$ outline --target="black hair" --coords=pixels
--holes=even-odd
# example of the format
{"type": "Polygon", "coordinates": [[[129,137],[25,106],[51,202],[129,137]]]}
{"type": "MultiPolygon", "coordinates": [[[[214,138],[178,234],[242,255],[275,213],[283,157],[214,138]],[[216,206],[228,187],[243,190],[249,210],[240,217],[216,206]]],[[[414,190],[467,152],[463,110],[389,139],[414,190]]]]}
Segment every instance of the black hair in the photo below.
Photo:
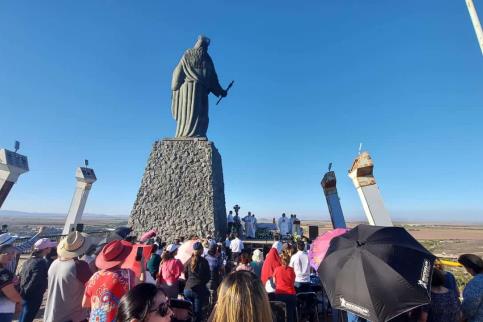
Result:
{"type": "Polygon", "coordinates": [[[11,248],[14,248],[14,246],[10,244],[6,245],[4,245],[0,246],[0,253],[2,253],[11,248]]]}
{"type": "Polygon", "coordinates": [[[155,285],[147,283],[141,283],[133,288],[121,298],[118,309],[116,320],[118,322],[127,322],[136,319],[142,321],[146,318],[150,310],[152,310],[156,295],[161,291],[166,297],[166,293],[162,288],[158,289],[155,285]]]}
{"type": "Polygon", "coordinates": [[[31,257],[41,257],[42,255],[43,250],[40,250],[34,249],[31,254],[31,257]]]}
{"type": "Polygon", "coordinates": [[[472,254],[463,254],[458,258],[458,262],[465,267],[471,269],[477,274],[483,273],[483,259],[476,255],[472,254]]]}
{"type": "Polygon", "coordinates": [[[157,244],[154,244],[152,245],[151,254],[157,253],[156,252],[158,249],[158,245],[157,244]]]}
{"type": "Polygon", "coordinates": [[[297,248],[300,252],[301,251],[305,250],[305,244],[302,240],[298,240],[300,241],[297,241],[296,246],[297,244],[297,248]]]}
{"type": "Polygon", "coordinates": [[[243,251],[240,256],[240,262],[243,264],[247,265],[249,264],[251,260],[250,256],[247,252],[243,251]]]}
{"type": "Polygon", "coordinates": [[[161,264],[162,264],[166,261],[174,258],[175,257],[174,254],[176,252],[170,252],[166,250],[161,254],[161,264]]]}
{"type": "Polygon", "coordinates": [[[55,257],[55,259],[58,255],[57,252],[57,248],[55,247],[54,246],[46,256],[47,259],[51,259],[55,257]]]}
{"type": "Polygon", "coordinates": [[[434,269],[431,282],[431,286],[434,287],[444,286],[445,282],[445,275],[441,270],[435,269],[434,269]]]}

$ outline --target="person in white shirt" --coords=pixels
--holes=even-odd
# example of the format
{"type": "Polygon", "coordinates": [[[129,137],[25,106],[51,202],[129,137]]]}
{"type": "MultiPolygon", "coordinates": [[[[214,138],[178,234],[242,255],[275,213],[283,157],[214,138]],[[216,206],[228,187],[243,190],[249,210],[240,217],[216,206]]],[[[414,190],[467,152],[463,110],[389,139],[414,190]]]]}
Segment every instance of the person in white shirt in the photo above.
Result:
{"type": "Polygon", "coordinates": [[[244,223],[244,227],[245,237],[248,238],[251,236],[251,212],[248,212],[247,216],[243,217],[242,220],[244,223]]]}
{"type": "Polygon", "coordinates": [[[232,211],[229,211],[229,214],[227,215],[228,233],[231,233],[232,232],[233,224],[234,224],[233,213],[232,211]]]}
{"type": "Polygon", "coordinates": [[[298,215],[294,214],[292,220],[292,235],[298,234],[296,235],[301,236],[303,235],[303,230],[300,226],[300,221],[296,216],[298,215]]]}
{"type": "Polygon", "coordinates": [[[293,225],[294,217],[293,219],[294,215],[292,214],[291,213],[289,220],[289,233],[293,235],[293,225]]]}
{"type": "Polygon", "coordinates": [[[238,262],[239,256],[240,255],[244,248],[243,242],[240,240],[237,234],[233,234],[233,238],[230,243],[230,248],[232,255],[232,259],[234,262],[238,262]]]}
{"type": "Polygon", "coordinates": [[[305,243],[301,240],[297,242],[297,252],[291,258],[289,266],[293,268],[295,273],[295,283],[294,285],[297,293],[302,292],[307,292],[311,291],[310,282],[310,267],[309,258],[305,250],[305,243]]]}
{"type": "Polygon", "coordinates": [[[277,227],[279,231],[281,236],[283,237],[289,234],[289,220],[286,216],[284,212],[282,215],[283,216],[279,218],[277,223],[277,227]]]}

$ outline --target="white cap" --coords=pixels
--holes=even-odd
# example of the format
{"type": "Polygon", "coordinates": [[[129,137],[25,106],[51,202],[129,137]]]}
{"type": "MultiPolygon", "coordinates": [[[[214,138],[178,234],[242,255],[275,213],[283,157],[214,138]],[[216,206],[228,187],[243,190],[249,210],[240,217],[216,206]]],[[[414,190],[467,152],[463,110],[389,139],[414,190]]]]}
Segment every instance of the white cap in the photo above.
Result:
{"type": "Polygon", "coordinates": [[[171,244],[166,247],[166,251],[170,252],[171,253],[172,253],[179,248],[179,246],[175,244],[171,244]]]}

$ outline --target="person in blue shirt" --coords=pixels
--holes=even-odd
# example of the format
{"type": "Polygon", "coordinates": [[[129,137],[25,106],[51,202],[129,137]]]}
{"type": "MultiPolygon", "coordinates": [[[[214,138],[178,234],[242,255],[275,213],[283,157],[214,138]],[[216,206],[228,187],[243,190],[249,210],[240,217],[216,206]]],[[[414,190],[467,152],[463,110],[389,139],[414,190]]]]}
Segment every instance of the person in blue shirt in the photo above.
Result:
{"type": "Polygon", "coordinates": [[[465,268],[467,272],[473,276],[466,286],[463,291],[463,298],[462,307],[463,319],[468,322],[479,322],[483,321],[483,259],[477,255],[471,254],[465,254],[458,257],[458,262],[465,268]]]}

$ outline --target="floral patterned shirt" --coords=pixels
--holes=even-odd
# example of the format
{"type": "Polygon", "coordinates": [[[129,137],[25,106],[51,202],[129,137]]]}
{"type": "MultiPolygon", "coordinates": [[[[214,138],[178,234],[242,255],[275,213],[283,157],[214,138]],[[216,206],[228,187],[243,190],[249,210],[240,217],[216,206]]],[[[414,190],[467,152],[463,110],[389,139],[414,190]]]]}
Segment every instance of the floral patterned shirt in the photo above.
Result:
{"type": "Polygon", "coordinates": [[[87,283],[85,293],[87,299],[91,305],[90,322],[115,322],[119,302],[122,296],[130,290],[134,285],[135,277],[134,272],[129,269],[122,269],[118,268],[113,270],[102,270],[95,273],[87,283]]]}

